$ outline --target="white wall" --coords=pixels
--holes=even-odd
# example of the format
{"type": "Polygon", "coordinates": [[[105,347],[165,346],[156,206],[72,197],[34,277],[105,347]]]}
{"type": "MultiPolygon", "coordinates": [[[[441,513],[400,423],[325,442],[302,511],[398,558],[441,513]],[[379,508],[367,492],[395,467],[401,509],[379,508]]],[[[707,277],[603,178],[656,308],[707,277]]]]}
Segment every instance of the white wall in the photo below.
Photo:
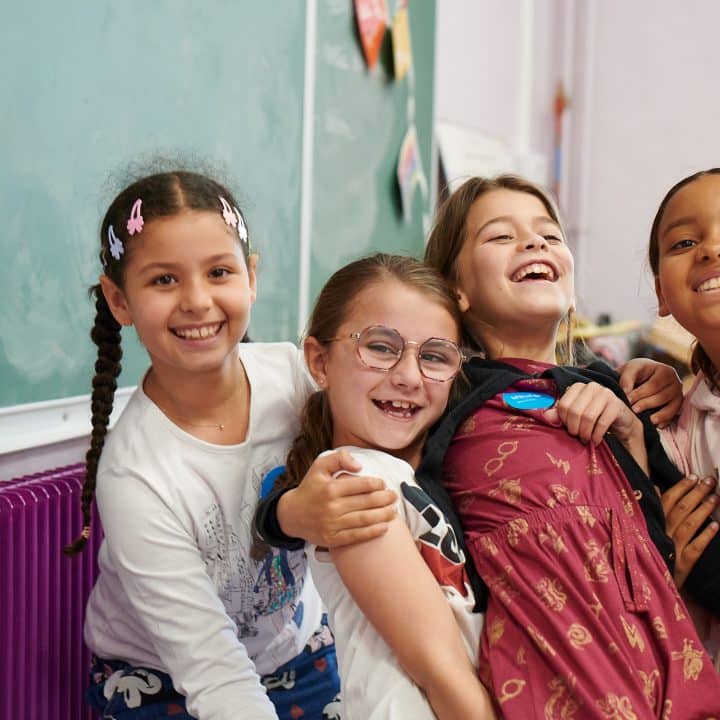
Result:
{"type": "Polygon", "coordinates": [[[720,4],[705,0],[691,0],[681,3],[667,0],[438,0],[436,118],[472,127],[512,144],[517,140],[522,14],[531,4],[534,30],[532,37],[533,79],[530,125],[530,149],[549,154],[552,146],[552,101],[558,82],[564,77],[571,102],[565,125],[567,173],[560,197],[576,259],[579,308],[592,319],[608,311],[615,320],[636,319],[650,322],[656,313],[651,281],[645,269],[645,250],[651,219],[664,192],[677,180],[695,170],[720,164],[720,96],[715,91],[720,4]]]}

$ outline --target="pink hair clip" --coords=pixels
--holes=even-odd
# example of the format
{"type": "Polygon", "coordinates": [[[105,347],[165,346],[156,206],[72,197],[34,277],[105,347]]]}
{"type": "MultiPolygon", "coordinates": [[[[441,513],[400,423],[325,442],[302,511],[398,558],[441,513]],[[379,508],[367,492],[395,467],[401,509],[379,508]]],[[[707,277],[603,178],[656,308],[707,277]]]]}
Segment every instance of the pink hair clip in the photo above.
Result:
{"type": "Polygon", "coordinates": [[[230,205],[222,196],[218,196],[220,201],[222,205],[222,212],[223,218],[226,224],[231,227],[237,228],[237,224],[238,220],[237,216],[233,209],[230,205]]]}
{"type": "Polygon", "coordinates": [[[111,224],[108,229],[108,245],[111,254],[115,260],[119,260],[124,251],[124,247],[122,242],[115,234],[113,226],[111,224]]]}
{"type": "Polygon", "coordinates": [[[127,231],[131,236],[142,231],[144,224],[144,220],[141,211],[142,201],[139,197],[132,206],[130,217],[127,223],[127,231]]]}

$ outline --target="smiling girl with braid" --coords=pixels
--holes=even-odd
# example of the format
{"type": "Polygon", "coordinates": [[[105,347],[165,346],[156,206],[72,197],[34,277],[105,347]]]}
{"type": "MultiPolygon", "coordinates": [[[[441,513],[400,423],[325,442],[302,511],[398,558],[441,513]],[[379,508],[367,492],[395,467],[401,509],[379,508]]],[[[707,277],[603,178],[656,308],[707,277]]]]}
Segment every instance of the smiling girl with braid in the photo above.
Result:
{"type": "Polygon", "coordinates": [[[251,253],[245,221],[228,189],[207,177],[187,172],[169,172],[142,178],[120,193],[107,210],[101,229],[102,276],[93,290],[97,312],[92,338],[99,347],[92,401],[93,429],[83,501],[85,528],[69,552],[80,551],[90,533],[90,505],[95,493],[105,535],[99,556],[100,574],[86,609],[85,640],[95,657],[87,700],[105,717],[225,720],[237,718],[264,720],[302,716],[319,720],[339,690],[334,648],[302,551],[273,551],[258,561],[250,558],[251,522],[262,477],[281,463],[298,428],[298,413],[313,384],[301,356],[291,343],[243,343],[256,293],[256,256],[251,253]],[[120,327],[133,325],[152,362],[112,432],[106,436],[121,359],[120,327]]]}

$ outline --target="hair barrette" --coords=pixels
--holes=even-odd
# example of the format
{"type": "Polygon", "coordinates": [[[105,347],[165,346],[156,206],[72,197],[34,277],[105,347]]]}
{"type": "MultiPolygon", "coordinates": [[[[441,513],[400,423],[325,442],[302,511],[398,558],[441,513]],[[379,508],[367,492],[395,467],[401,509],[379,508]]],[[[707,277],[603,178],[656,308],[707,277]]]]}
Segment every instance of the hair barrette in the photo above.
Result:
{"type": "Polygon", "coordinates": [[[132,206],[130,217],[127,223],[127,230],[129,235],[133,235],[142,231],[144,224],[144,220],[141,211],[142,201],[139,197],[132,206]]]}
{"type": "Polygon", "coordinates": [[[119,260],[124,251],[124,247],[122,242],[115,234],[113,226],[111,224],[108,228],[108,244],[110,253],[115,260],[119,260]]]}
{"type": "Polygon", "coordinates": [[[222,215],[225,222],[229,227],[237,228],[238,224],[238,217],[236,213],[227,201],[222,196],[218,196],[220,201],[222,205],[222,215]]]}

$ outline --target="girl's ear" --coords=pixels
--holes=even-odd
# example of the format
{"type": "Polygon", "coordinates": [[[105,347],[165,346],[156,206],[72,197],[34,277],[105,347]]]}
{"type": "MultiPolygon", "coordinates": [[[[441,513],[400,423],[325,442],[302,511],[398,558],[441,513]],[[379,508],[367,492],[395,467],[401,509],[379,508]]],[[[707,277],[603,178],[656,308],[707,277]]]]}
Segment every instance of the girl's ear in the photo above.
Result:
{"type": "Polygon", "coordinates": [[[259,261],[259,255],[253,252],[247,259],[247,265],[249,285],[251,294],[251,305],[255,301],[257,293],[256,278],[257,265],[259,261]]]}
{"type": "Polygon", "coordinates": [[[327,361],[328,351],[326,347],[318,341],[315,337],[310,336],[305,339],[303,347],[306,361],[309,370],[316,383],[322,388],[326,388],[327,372],[327,361]]]}
{"type": "Polygon", "coordinates": [[[121,288],[111,279],[105,275],[101,275],[99,280],[103,294],[112,314],[117,322],[121,325],[126,326],[132,325],[132,319],[126,298],[121,288]]]}
{"type": "Polygon", "coordinates": [[[655,289],[658,302],[658,314],[662,317],[670,315],[671,313],[665,301],[664,295],[661,286],[659,276],[655,276],[655,289]]]}
{"type": "Polygon", "coordinates": [[[458,287],[455,287],[455,293],[460,311],[464,313],[468,311],[470,307],[469,299],[467,295],[463,290],[458,287]]]}

